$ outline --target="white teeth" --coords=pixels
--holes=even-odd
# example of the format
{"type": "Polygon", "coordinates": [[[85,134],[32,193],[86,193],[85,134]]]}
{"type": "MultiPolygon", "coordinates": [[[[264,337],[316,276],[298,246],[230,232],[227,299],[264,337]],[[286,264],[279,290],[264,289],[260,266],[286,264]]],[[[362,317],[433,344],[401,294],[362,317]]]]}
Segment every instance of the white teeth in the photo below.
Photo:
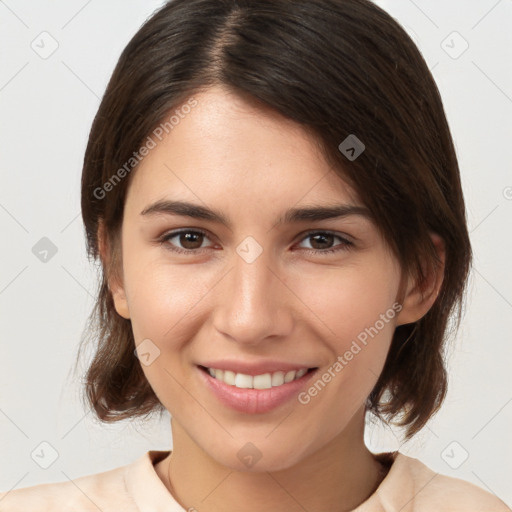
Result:
{"type": "Polygon", "coordinates": [[[280,371],[279,371],[272,374],[271,383],[271,384],[273,387],[281,385],[284,383],[284,372],[280,371]]]}
{"type": "Polygon", "coordinates": [[[265,373],[267,374],[258,375],[253,377],[253,385],[254,389],[268,389],[272,387],[271,378],[271,374],[269,373],[265,373]]]}
{"type": "Polygon", "coordinates": [[[235,386],[239,388],[252,388],[253,386],[253,377],[245,374],[237,373],[235,379],[235,386]]]}
{"type": "Polygon", "coordinates": [[[299,370],[298,370],[296,374],[296,378],[299,378],[303,376],[307,371],[307,369],[303,368],[299,370]]]}
{"type": "Polygon", "coordinates": [[[223,370],[208,368],[208,371],[211,376],[229,385],[234,386],[239,388],[266,389],[279,386],[300,378],[306,374],[309,369],[303,368],[297,371],[292,370],[288,372],[279,371],[272,373],[268,373],[252,376],[227,370],[223,370]]]}
{"type": "Polygon", "coordinates": [[[227,384],[235,386],[236,375],[234,372],[230,371],[224,371],[223,381],[227,384]]]}
{"type": "Polygon", "coordinates": [[[287,383],[292,381],[293,380],[294,380],[296,373],[296,371],[288,371],[284,376],[284,383],[287,383]]]}

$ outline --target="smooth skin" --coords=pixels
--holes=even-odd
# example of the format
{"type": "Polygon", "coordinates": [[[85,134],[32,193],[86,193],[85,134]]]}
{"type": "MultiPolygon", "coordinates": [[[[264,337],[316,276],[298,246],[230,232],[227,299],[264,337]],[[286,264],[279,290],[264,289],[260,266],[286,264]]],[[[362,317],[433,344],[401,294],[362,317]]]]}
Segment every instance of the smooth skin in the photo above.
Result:
{"type": "MultiPolygon", "coordinates": [[[[118,315],[131,320],[136,345],[149,338],[160,350],[160,356],[142,368],[152,388],[171,415],[173,451],[155,467],[159,478],[183,507],[209,512],[284,510],[318,512],[351,510],[368,498],[383,479],[380,465],[364,444],[364,404],[382,371],[395,327],[418,320],[432,307],[442,282],[442,272],[430,275],[426,288],[419,290],[413,277],[404,273],[371,219],[356,215],[322,221],[276,224],[279,217],[290,207],[340,204],[362,205],[356,193],[328,165],[311,136],[299,125],[262,106],[216,86],[194,95],[199,104],[147,155],[134,172],[125,203],[122,231],[122,268],[120,279],[110,282],[118,315]],[[235,358],[246,361],[277,359],[319,368],[321,376],[366,328],[372,325],[401,298],[402,309],[307,405],[294,399],[266,414],[245,414],[226,407],[200,380],[197,365],[211,359],[235,358]],[[229,226],[211,221],[166,214],[140,215],[145,208],[161,199],[186,201],[220,211],[229,221],[229,226]],[[238,246],[250,235],[264,251],[250,264],[236,252],[238,246]],[[262,458],[250,468],[244,465],[236,454],[249,442],[256,446],[262,458]],[[175,235],[163,241],[161,237],[182,228],[205,231],[208,235],[175,235]],[[335,231],[335,236],[322,239],[317,233],[335,231]],[[405,284],[405,296],[398,297],[401,278],[405,284]],[[174,253],[173,248],[189,249],[187,254],[174,253]]],[[[441,239],[432,235],[440,256],[445,261],[441,239]]],[[[100,249],[105,262],[110,254],[104,240],[100,249]]]]}

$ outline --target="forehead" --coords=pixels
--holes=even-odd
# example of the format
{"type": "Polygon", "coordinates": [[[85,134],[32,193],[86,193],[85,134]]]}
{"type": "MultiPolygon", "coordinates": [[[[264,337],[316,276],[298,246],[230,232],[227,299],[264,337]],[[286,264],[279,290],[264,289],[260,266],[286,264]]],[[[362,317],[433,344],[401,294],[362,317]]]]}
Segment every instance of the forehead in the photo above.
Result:
{"type": "Polygon", "coordinates": [[[233,215],[241,215],[241,210],[274,211],[276,207],[284,205],[288,207],[300,203],[330,204],[337,203],[359,204],[357,194],[332,168],[322,154],[315,138],[303,127],[261,104],[240,97],[220,87],[215,87],[191,96],[198,102],[195,106],[180,116],[179,120],[143,159],[135,171],[126,202],[144,207],[148,201],[166,198],[200,201],[228,211],[233,206],[233,215]]]}

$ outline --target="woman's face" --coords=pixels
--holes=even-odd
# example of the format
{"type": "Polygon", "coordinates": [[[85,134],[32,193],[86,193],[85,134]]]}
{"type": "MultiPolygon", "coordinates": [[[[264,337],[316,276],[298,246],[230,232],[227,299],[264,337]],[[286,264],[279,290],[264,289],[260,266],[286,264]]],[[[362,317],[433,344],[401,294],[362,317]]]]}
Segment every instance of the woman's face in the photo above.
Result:
{"type": "Polygon", "coordinates": [[[237,469],[247,469],[243,455],[261,456],[255,470],[278,470],[291,466],[337,437],[361,408],[381,373],[395,327],[405,313],[396,302],[400,279],[400,267],[354,192],[336,175],[317,150],[311,137],[294,123],[260,107],[255,107],[218,87],[193,96],[197,101],[161,141],[143,159],[133,177],[126,200],[122,230],[123,282],[115,296],[117,313],[131,320],[142,369],[158,397],[178,424],[198,446],[219,463],[237,469]],[[286,214],[294,209],[338,207],[356,208],[346,215],[322,219],[286,214]],[[156,202],[188,202],[190,215],[172,213],[172,207],[151,208],[156,202]],[[293,369],[317,369],[287,383],[293,369]],[[215,211],[226,222],[198,213],[199,209],[215,211]],[[215,379],[202,367],[211,367],[225,371],[215,379]]]}

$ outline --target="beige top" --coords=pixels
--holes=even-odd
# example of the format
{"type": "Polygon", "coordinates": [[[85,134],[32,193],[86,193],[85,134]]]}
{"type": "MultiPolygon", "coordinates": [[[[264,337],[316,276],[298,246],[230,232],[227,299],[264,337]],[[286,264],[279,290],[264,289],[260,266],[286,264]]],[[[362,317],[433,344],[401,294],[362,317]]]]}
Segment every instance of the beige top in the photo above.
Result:
{"type": "MultiPolygon", "coordinates": [[[[0,493],[0,512],[183,512],[196,509],[181,506],[169,492],[155,471],[154,465],[168,455],[170,451],[149,451],[132,463],[107,471],[78,478],[64,482],[41,484],[0,493]]],[[[511,512],[510,508],[492,494],[466,481],[435,473],[418,460],[397,452],[393,454],[382,454],[378,457],[396,455],[389,471],[375,492],[353,512],[511,512]]]]}

